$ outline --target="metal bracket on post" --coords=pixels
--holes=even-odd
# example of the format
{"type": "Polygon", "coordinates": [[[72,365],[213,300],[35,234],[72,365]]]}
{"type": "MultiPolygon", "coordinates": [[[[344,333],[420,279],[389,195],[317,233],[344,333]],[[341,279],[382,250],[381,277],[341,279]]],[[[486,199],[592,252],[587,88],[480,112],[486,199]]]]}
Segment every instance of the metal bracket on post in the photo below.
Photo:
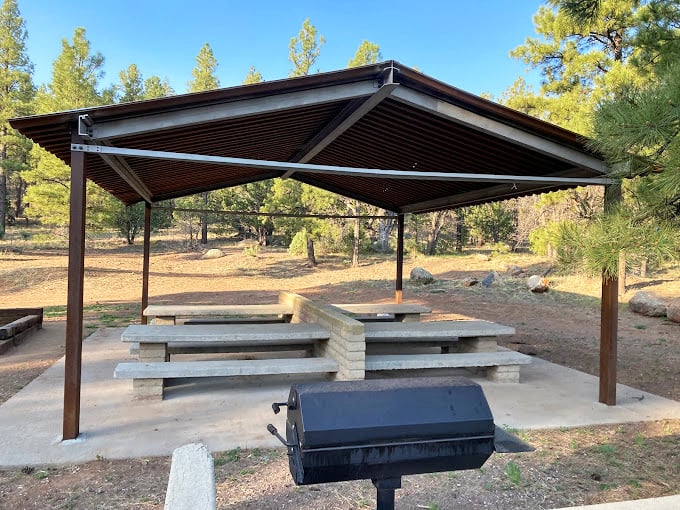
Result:
{"type": "Polygon", "coordinates": [[[93,137],[94,129],[93,131],[94,124],[92,120],[88,114],[83,114],[78,116],[78,135],[80,136],[92,138],[93,137]]]}

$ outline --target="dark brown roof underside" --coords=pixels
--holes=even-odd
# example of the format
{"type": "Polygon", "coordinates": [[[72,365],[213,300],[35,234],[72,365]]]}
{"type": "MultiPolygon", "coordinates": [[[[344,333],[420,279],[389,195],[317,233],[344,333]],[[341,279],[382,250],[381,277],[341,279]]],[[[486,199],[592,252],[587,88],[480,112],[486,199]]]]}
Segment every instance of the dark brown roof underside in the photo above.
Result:
{"type": "MultiPolygon", "coordinates": [[[[601,177],[599,172],[463,124],[388,96],[307,163],[341,167],[389,170],[530,176],[601,177]]],[[[68,164],[70,160],[71,133],[79,114],[87,113],[94,121],[133,120],[160,113],[185,112],[194,108],[300,92],[311,94],[326,87],[370,80],[380,85],[387,66],[399,68],[394,78],[400,85],[489,119],[579,152],[592,156],[577,135],[445,85],[393,62],[343,71],[141,102],[16,119],[11,122],[14,127],[68,164]]],[[[301,103],[284,109],[117,137],[111,144],[117,147],[285,162],[296,161],[295,156],[321,131],[347,108],[364,98],[348,98],[342,100],[320,103],[301,103]]],[[[416,212],[446,207],[456,207],[564,188],[570,186],[536,182],[508,184],[416,179],[387,179],[370,176],[333,175],[326,172],[305,173],[297,172],[291,178],[398,212],[405,210],[416,212]]],[[[198,162],[173,161],[125,156],[125,161],[149,189],[155,201],[281,176],[282,170],[260,170],[198,162]]],[[[87,154],[88,177],[125,203],[139,202],[142,198],[97,154],[87,154]]]]}

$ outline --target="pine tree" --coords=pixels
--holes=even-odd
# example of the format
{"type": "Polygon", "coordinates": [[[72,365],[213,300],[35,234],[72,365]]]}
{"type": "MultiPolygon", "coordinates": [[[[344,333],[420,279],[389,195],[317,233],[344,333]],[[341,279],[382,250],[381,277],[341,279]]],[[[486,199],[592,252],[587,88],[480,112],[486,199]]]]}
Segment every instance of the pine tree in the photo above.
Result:
{"type": "Polygon", "coordinates": [[[318,35],[316,27],[312,25],[308,17],[303,23],[297,37],[291,38],[289,45],[289,61],[293,64],[293,68],[289,74],[290,77],[304,76],[309,74],[320,53],[321,47],[325,44],[326,40],[322,35],[318,35]]]}
{"type": "Polygon", "coordinates": [[[188,92],[199,92],[219,88],[220,84],[219,80],[215,74],[218,64],[212,49],[207,42],[200,50],[196,58],[196,65],[192,72],[193,80],[188,83],[188,92]]]}
{"type": "MultiPolygon", "coordinates": [[[[680,42],[680,6],[672,0],[653,0],[649,2],[639,2],[641,15],[635,38],[635,57],[631,63],[650,79],[645,83],[633,82],[613,93],[599,104],[594,119],[594,137],[593,146],[607,157],[613,176],[633,178],[623,188],[627,190],[623,205],[601,216],[573,242],[581,244],[582,258],[593,271],[603,268],[606,277],[619,276],[618,252],[625,253],[627,261],[650,258],[662,261],[680,257],[680,171],[680,92],[677,86],[680,76],[680,65],[676,64],[678,46],[680,42]]],[[[602,16],[606,7],[605,0],[569,0],[557,3],[563,13],[579,23],[587,23],[602,16]]]]}
{"type": "MultiPolygon", "coordinates": [[[[193,80],[188,83],[189,92],[197,92],[210,90],[218,88],[220,84],[219,80],[215,73],[218,66],[218,63],[210,46],[207,42],[200,50],[196,58],[196,65],[192,72],[193,80]]],[[[204,192],[197,196],[185,197],[178,202],[183,208],[200,208],[207,209],[209,205],[215,201],[215,197],[211,197],[211,192],[204,192]]],[[[200,217],[201,244],[207,244],[209,218],[207,213],[202,213],[200,217]]]]}
{"type": "MultiPolygon", "coordinates": [[[[8,118],[31,114],[32,102],[35,93],[32,81],[33,67],[26,53],[25,43],[27,36],[24,20],[21,16],[15,0],[4,0],[0,12],[0,64],[0,239],[5,235],[8,214],[7,207],[9,200],[7,183],[11,180],[21,181],[20,173],[26,166],[31,146],[30,141],[11,128],[8,122],[8,118]]],[[[18,195],[15,210],[16,214],[20,213],[21,196],[18,195]]],[[[21,192],[23,185],[19,181],[17,186],[21,192]]]]}
{"type": "Polygon", "coordinates": [[[243,81],[243,84],[251,84],[263,82],[263,78],[260,72],[256,70],[255,66],[251,66],[246,76],[243,81]]]}
{"type": "MultiPolygon", "coordinates": [[[[52,82],[46,87],[41,87],[38,91],[36,102],[39,111],[43,113],[88,107],[102,104],[104,99],[98,89],[99,81],[103,75],[104,57],[99,53],[90,54],[90,43],[85,36],[85,28],[75,28],[72,43],[62,39],[62,52],[53,63],[52,82]]],[[[62,161],[38,146],[34,146],[31,155],[31,169],[23,172],[22,176],[30,186],[27,190],[26,197],[32,215],[39,217],[53,225],[67,225],[69,218],[70,170],[62,161]]],[[[88,191],[93,186],[88,182],[88,191]]]]}
{"type": "Polygon", "coordinates": [[[175,94],[167,79],[160,80],[162,79],[157,76],[152,76],[144,81],[144,99],[154,99],[169,96],[175,94]]]}
{"type": "Polygon", "coordinates": [[[351,68],[375,63],[383,59],[378,44],[363,40],[359,46],[353,58],[348,63],[348,68],[351,68]]]}

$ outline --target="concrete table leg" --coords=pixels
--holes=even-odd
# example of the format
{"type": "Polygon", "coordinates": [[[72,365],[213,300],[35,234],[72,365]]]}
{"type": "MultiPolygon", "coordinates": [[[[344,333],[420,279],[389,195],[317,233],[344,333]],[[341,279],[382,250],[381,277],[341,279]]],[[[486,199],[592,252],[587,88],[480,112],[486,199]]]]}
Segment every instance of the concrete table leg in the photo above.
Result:
{"type": "MultiPolygon", "coordinates": [[[[133,399],[138,400],[155,399],[162,400],[164,396],[164,379],[133,379],[133,399]]],[[[165,362],[169,361],[169,356],[167,350],[167,344],[163,343],[140,343],[139,350],[139,363],[150,362],[165,362]]]]}

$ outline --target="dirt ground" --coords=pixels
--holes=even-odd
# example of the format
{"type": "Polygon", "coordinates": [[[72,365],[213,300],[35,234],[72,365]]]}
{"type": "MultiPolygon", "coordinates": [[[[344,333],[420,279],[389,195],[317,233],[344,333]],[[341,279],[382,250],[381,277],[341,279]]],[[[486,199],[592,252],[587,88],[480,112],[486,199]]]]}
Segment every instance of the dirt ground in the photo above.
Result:
{"type": "MultiPolygon", "coordinates": [[[[495,455],[479,470],[404,477],[403,488],[397,491],[397,508],[451,509],[456,508],[538,509],[675,494],[680,493],[680,419],[658,422],[540,431],[519,431],[522,437],[537,448],[534,453],[509,456],[495,455]]],[[[417,265],[433,273],[437,281],[428,287],[405,284],[403,300],[432,307],[431,320],[469,317],[480,318],[515,327],[518,334],[502,341],[507,347],[596,375],[599,367],[599,279],[551,273],[551,290],[545,294],[530,294],[523,285],[528,274],[544,274],[551,262],[531,256],[467,253],[459,256],[406,258],[405,276],[417,265]],[[481,279],[493,269],[501,275],[501,283],[490,288],[464,286],[464,279],[473,276],[481,279]],[[527,276],[512,277],[505,272],[507,264],[517,264],[526,270],[527,276]]],[[[337,302],[393,301],[395,265],[392,257],[366,257],[357,269],[341,257],[319,256],[320,265],[312,267],[278,249],[255,249],[239,245],[213,243],[210,247],[224,248],[225,258],[203,260],[198,252],[182,252],[170,240],[159,239],[152,246],[150,293],[151,303],[252,303],[276,300],[277,289],[294,291],[320,301],[337,302]]],[[[121,461],[101,460],[77,466],[27,466],[21,470],[0,470],[0,508],[162,508],[169,467],[167,457],[121,461]]],[[[369,481],[299,487],[292,483],[284,450],[238,450],[215,453],[219,508],[298,509],[355,509],[375,507],[375,491],[369,481]]],[[[666,297],[680,296],[680,270],[659,271],[644,279],[631,277],[619,311],[618,382],[680,401],[680,324],[630,313],[626,303],[636,290],[649,290],[666,297]]],[[[86,334],[99,327],[118,326],[139,320],[142,260],[140,247],[90,243],[86,257],[85,294],[86,334]]],[[[44,306],[47,320],[63,320],[66,300],[66,252],[62,249],[39,250],[15,245],[0,252],[0,307],[44,306]]],[[[63,341],[35,346],[29,339],[0,357],[0,402],[4,402],[63,354],[63,341]]]]}

